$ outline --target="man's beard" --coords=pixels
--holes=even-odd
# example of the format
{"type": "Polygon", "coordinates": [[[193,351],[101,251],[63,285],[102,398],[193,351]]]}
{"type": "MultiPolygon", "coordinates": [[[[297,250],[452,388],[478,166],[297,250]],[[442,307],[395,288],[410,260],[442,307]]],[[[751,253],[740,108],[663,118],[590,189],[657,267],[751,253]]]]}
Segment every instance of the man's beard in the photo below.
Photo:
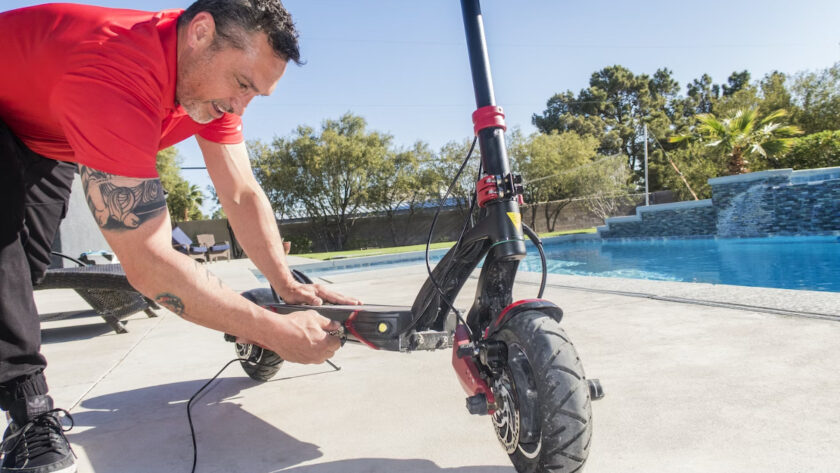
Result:
{"type": "Polygon", "coordinates": [[[211,122],[215,119],[206,110],[206,103],[196,100],[191,100],[189,99],[180,104],[184,109],[188,116],[194,121],[200,124],[206,124],[211,122]]]}

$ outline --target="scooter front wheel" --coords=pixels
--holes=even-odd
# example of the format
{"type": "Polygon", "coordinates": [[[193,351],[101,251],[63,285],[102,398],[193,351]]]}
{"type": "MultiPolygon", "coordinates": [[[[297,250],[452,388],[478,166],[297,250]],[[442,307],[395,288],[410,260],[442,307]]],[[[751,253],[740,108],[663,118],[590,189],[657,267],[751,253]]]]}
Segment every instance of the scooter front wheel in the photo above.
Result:
{"type": "MultiPolygon", "coordinates": [[[[241,359],[240,363],[243,369],[249,377],[257,381],[265,382],[271,379],[280,369],[284,360],[277,353],[252,344],[235,343],[235,350],[237,357],[241,359]]],[[[270,288],[259,288],[243,292],[242,296],[260,306],[264,306],[277,302],[270,288]]]]}
{"type": "Polygon", "coordinates": [[[500,375],[493,380],[492,390],[496,401],[496,408],[491,418],[499,440],[519,473],[552,473],[581,471],[588,455],[592,432],[591,399],[582,365],[574,347],[565,332],[553,317],[538,311],[525,311],[512,319],[494,335],[492,339],[504,342],[507,348],[507,363],[500,375]]]}

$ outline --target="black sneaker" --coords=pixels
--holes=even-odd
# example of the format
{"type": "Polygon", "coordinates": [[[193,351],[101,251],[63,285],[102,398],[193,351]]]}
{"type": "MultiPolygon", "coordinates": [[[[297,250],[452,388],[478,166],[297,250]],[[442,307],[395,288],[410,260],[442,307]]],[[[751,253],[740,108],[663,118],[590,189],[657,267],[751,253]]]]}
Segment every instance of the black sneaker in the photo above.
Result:
{"type": "Polygon", "coordinates": [[[75,456],[64,434],[64,429],[59,419],[59,413],[63,413],[70,420],[72,429],[72,417],[65,409],[54,409],[51,397],[43,395],[15,401],[9,412],[11,420],[3,438],[2,445],[3,460],[0,473],[76,473],[75,456]]]}

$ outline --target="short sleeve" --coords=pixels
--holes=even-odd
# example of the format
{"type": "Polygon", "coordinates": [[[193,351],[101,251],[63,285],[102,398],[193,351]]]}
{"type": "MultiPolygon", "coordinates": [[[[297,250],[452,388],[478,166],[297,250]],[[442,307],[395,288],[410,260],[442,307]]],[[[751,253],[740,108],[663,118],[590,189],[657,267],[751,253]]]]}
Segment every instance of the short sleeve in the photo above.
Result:
{"type": "Polygon", "coordinates": [[[237,144],[244,141],[244,137],[242,131],[242,121],[240,116],[230,113],[225,113],[222,117],[211,122],[198,132],[199,136],[210,141],[222,144],[237,144]]]}
{"type": "Polygon", "coordinates": [[[50,102],[54,116],[57,118],[74,153],[75,161],[83,165],[112,174],[129,177],[148,178],[158,177],[155,165],[161,127],[160,113],[156,106],[156,97],[144,96],[141,88],[131,88],[125,85],[134,81],[120,81],[119,75],[100,67],[88,66],[64,75],[54,89],[50,102]]]}

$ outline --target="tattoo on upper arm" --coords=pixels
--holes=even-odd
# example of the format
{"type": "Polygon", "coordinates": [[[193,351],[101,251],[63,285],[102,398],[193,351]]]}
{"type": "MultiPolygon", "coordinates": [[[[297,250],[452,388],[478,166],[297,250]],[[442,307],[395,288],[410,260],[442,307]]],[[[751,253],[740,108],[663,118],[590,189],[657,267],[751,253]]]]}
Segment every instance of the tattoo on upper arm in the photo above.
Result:
{"type": "Polygon", "coordinates": [[[79,167],[82,184],[88,204],[99,226],[104,229],[121,231],[136,228],[146,221],[166,212],[166,203],[163,189],[159,179],[153,179],[131,178],[110,174],[80,165],[79,167]]]}
{"type": "Polygon", "coordinates": [[[162,293],[155,296],[155,301],[174,313],[179,316],[182,316],[184,312],[184,305],[182,300],[177,296],[173,294],[169,293],[162,293]]]}

